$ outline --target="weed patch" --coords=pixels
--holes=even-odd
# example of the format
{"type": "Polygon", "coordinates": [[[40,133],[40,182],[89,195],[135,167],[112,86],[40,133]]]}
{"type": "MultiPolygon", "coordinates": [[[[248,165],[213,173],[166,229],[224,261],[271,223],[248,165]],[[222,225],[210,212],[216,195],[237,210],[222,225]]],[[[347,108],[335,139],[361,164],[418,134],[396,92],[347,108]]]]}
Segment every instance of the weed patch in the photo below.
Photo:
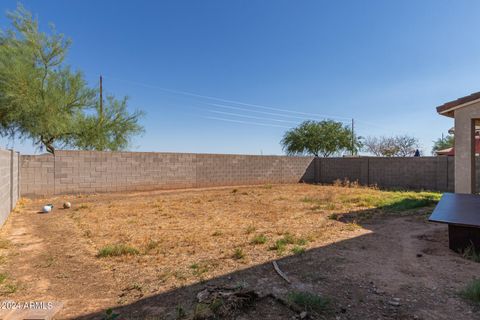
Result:
{"type": "Polygon", "coordinates": [[[387,211],[402,211],[429,206],[435,204],[439,201],[441,194],[436,192],[421,192],[399,191],[386,191],[381,193],[371,193],[367,192],[359,194],[345,196],[341,197],[341,201],[345,204],[354,205],[358,207],[373,207],[383,209],[387,211]]]}
{"type": "Polygon", "coordinates": [[[267,238],[265,235],[261,234],[262,235],[257,235],[252,239],[251,244],[257,245],[264,244],[266,243],[268,239],[267,238]]]}
{"type": "Polygon", "coordinates": [[[6,284],[3,289],[1,293],[7,294],[11,294],[15,293],[18,289],[17,285],[13,284],[6,284]]]}
{"type": "Polygon", "coordinates": [[[480,302],[480,279],[475,279],[466,286],[464,290],[462,290],[461,295],[464,299],[468,300],[471,302],[479,304],[480,302]]]}
{"type": "Polygon", "coordinates": [[[315,311],[316,312],[321,312],[326,310],[330,302],[329,299],[320,296],[312,293],[306,292],[302,292],[293,292],[289,293],[288,298],[289,302],[295,304],[309,312],[315,311]]]}
{"type": "Polygon", "coordinates": [[[125,244],[115,244],[113,245],[109,245],[105,246],[98,251],[97,257],[110,257],[126,255],[135,255],[139,254],[139,250],[133,247],[129,246],[125,244]]]}
{"type": "Polygon", "coordinates": [[[205,273],[209,271],[208,265],[204,263],[195,263],[190,266],[190,269],[192,269],[192,273],[196,276],[198,277],[205,273]]]}
{"type": "Polygon", "coordinates": [[[233,256],[232,256],[235,260],[239,260],[244,258],[245,256],[245,255],[244,251],[240,248],[236,248],[234,251],[233,256]]]}
{"type": "Polygon", "coordinates": [[[275,243],[268,249],[277,251],[278,254],[282,254],[286,249],[288,245],[296,244],[300,245],[304,245],[308,242],[307,240],[303,238],[297,239],[292,235],[289,233],[285,233],[282,238],[279,239],[275,241],[275,243]]]}
{"type": "Polygon", "coordinates": [[[301,254],[305,252],[305,248],[297,245],[292,248],[292,253],[295,254],[301,254]]]}

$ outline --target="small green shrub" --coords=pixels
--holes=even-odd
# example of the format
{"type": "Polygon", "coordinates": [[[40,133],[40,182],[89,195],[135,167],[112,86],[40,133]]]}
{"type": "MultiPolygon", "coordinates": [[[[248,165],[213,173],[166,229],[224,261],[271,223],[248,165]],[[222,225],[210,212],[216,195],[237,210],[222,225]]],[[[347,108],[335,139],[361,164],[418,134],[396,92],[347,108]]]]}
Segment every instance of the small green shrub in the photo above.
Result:
{"type": "Polygon", "coordinates": [[[329,299],[322,297],[312,293],[299,291],[289,293],[288,298],[289,302],[295,304],[309,312],[315,311],[316,312],[321,312],[326,310],[330,302],[329,299]]]}
{"type": "Polygon", "coordinates": [[[110,257],[126,255],[135,255],[139,254],[139,250],[133,247],[129,246],[125,244],[114,244],[112,245],[108,245],[101,248],[97,254],[97,257],[110,257]]]}
{"type": "Polygon", "coordinates": [[[279,254],[283,253],[285,251],[286,245],[283,239],[279,239],[268,249],[273,250],[275,250],[279,254]]]}
{"type": "MultiPolygon", "coordinates": [[[[272,250],[276,250],[278,254],[282,254],[285,250],[287,246],[288,245],[297,243],[296,242],[296,240],[294,236],[287,232],[283,236],[283,237],[277,240],[276,241],[269,249],[272,250]]],[[[307,240],[302,239],[302,243],[307,240]]]]}
{"type": "Polygon", "coordinates": [[[268,240],[266,236],[262,234],[258,235],[257,235],[252,239],[251,244],[257,245],[261,244],[265,244],[267,241],[268,240]]]}
{"type": "Polygon", "coordinates": [[[292,249],[292,253],[297,254],[301,254],[305,252],[305,248],[300,246],[294,246],[292,249]]]}
{"type": "Polygon", "coordinates": [[[480,279],[475,279],[466,286],[464,290],[462,290],[461,295],[464,298],[470,301],[475,303],[480,304],[480,279]]]}
{"type": "Polygon", "coordinates": [[[232,256],[235,260],[239,260],[244,258],[245,256],[245,254],[241,248],[236,248],[234,251],[233,256],[232,256]]]}

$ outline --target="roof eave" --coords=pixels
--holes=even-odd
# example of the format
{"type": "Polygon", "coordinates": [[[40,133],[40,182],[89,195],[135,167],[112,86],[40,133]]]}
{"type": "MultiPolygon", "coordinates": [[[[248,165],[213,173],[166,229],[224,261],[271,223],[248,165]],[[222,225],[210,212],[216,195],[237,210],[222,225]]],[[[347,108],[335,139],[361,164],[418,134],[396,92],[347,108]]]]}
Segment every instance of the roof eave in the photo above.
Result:
{"type": "Polygon", "coordinates": [[[454,118],[454,110],[450,109],[443,111],[438,110],[438,106],[437,108],[437,112],[441,115],[449,117],[454,118]]]}
{"type": "Polygon", "coordinates": [[[480,102],[480,92],[476,92],[468,96],[463,97],[446,103],[436,108],[438,113],[442,115],[450,117],[454,117],[455,110],[462,108],[475,103],[480,102]]]}

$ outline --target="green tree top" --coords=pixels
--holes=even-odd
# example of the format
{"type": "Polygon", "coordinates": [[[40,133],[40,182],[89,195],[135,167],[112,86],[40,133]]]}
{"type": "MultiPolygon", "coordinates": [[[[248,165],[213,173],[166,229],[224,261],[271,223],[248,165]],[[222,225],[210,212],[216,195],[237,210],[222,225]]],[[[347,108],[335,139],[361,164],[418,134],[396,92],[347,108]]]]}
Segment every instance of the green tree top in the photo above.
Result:
{"type": "Polygon", "coordinates": [[[432,148],[432,154],[436,154],[436,152],[445,149],[450,148],[454,146],[454,136],[452,135],[446,135],[448,136],[441,138],[437,138],[439,139],[435,140],[432,148]]]}
{"type": "Polygon", "coordinates": [[[356,153],[361,146],[360,137],[352,137],[352,133],[351,128],[333,120],[326,120],[322,121],[305,121],[296,127],[287,131],[284,135],[281,143],[285,152],[290,155],[301,154],[299,155],[308,154],[318,156],[328,157],[334,155],[347,151],[352,151],[352,141],[353,143],[353,153],[356,153]]]}
{"type": "Polygon", "coordinates": [[[130,114],[127,109],[126,98],[119,101],[112,96],[108,98],[102,112],[99,112],[99,102],[97,90],[88,87],[81,72],[72,70],[64,61],[71,43],[64,35],[57,33],[51,24],[49,34],[39,31],[38,20],[20,4],[16,10],[7,14],[11,22],[11,29],[0,30],[0,135],[10,137],[18,137],[22,139],[31,139],[35,145],[46,148],[48,152],[54,153],[56,148],[68,148],[102,150],[118,150],[126,148],[131,137],[144,131],[138,122],[143,113],[139,111],[130,114]]]}

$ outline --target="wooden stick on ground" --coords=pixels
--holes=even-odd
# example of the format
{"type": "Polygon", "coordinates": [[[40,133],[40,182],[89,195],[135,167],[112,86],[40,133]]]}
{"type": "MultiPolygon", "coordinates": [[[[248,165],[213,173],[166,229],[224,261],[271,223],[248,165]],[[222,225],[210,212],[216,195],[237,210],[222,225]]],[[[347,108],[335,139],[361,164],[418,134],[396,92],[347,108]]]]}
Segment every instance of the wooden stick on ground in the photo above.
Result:
{"type": "Polygon", "coordinates": [[[277,261],[273,261],[272,263],[276,272],[288,283],[291,284],[290,280],[288,278],[280,269],[277,263],[275,262],[277,261]]]}

